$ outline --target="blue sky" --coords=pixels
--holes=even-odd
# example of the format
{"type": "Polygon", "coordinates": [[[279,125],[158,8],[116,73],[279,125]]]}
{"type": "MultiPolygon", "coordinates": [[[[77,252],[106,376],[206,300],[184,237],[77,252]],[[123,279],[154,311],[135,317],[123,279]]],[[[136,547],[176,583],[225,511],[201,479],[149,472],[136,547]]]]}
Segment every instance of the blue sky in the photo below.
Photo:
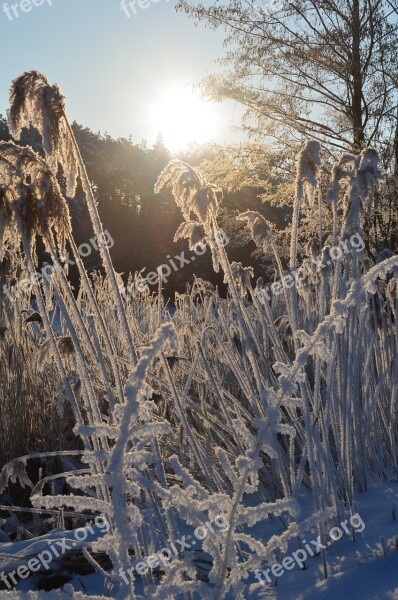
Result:
{"type": "MultiPolygon", "coordinates": [[[[199,82],[203,76],[220,68],[213,61],[222,54],[223,33],[198,26],[184,14],[175,12],[175,0],[146,0],[149,5],[145,10],[137,6],[137,14],[128,18],[121,8],[119,0],[43,0],[43,6],[33,6],[33,2],[39,4],[41,0],[9,0],[8,5],[16,5],[17,18],[10,9],[12,21],[7,17],[2,0],[0,0],[0,109],[3,114],[8,104],[8,89],[10,81],[24,71],[36,69],[46,74],[51,82],[58,82],[66,97],[69,117],[97,131],[107,132],[114,136],[132,136],[135,143],[146,137],[152,143],[159,125],[154,118],[151,108],[168,90],[199,82]],[[24,2],[31,5],[30,12],[23,12],[20,5],[24,2]]],[[[237,140],[237,134],[231,133],[229,126],[232,119],[236,125],[242,110],[232,104],[218,105],[211,109],[217,117],[217,128],[210,133],[217,142],[237,140]]]]}

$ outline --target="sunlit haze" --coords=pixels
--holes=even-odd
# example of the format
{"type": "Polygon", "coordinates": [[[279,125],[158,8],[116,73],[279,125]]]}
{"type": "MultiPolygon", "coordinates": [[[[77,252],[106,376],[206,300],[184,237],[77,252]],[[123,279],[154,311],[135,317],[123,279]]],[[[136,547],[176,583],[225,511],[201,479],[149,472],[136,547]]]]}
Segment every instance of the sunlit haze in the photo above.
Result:
{"type": "Polygon", "coordinates": [[[237,140],[236,133],[231,132],[231,120],[237,126],[239,114],[234,104],[206,105],[188,91],[218,67],[213,62],[222,54],[222,32],[212,32],[202,26],[195,27],[185,14],[175,12],[175,0],[149,3],[147,9],[130,10],[129,17],[123,11],[119,0],[53,0],[31,9],[29,13],[19,10],[17,18],[11,9],[11,20],[0,10],[0,31],[3,48],[12,49],[12,62],[8,52],[3,52],[0,62],[0,111],[3,115],[8,105],[8,91],[10,80],[27,70],[35,69],[46,74],[51,82],[57,82],[66,97],[69,118],[97,132],[108,133],[114,137],[131,137],[134,143],[140,143],[144,139],[152,146],[161,130],[165,139],[175,149],[194,139],[204,141],[214,138],[218,142],[237,140]]]}
{"type": "Polygon", "coordinates": [[[162,134],[165,145],[173,152],[185,149],[190,142],[205,143],[212,141],[219,135],[222,127],[219,115],[214,104],[204,101],[193,91],[189,88],[181,86],[168,88],[150,107],[150,117],[156,130],[162,134]]]}

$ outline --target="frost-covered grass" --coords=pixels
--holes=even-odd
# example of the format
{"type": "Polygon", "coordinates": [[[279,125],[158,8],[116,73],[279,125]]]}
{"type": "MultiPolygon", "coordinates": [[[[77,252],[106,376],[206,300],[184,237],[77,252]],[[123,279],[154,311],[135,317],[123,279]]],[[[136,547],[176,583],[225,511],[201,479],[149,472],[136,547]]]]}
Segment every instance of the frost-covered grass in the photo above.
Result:
{"type": "MultiPolygon", "coordinates": [[[[101,226],[90,185],[66,116],[63,96],[38,73],[25,74],[13,84],[9,116],[12,134],[18,138],[22,126],[34,125],[42,135],[45,159],[12,144],[0,145],[0,243],[12,243],[19,260],[18,242],[23,242],[22,269],[35,273],[35,235],[41,235],[55,265],[61,264],[66,244],[70,244],[80,271],[80,292],[74,296],[65,268],[54,269],[51,281],[36,282],[35,293],[40,322],[21,324],[18,307],[2,302],[0,315],[6,328],[0,347],[2,369],[6,369],[6,381],[14,379],[6,362],[14,330],[16,370],[23,396],[37,402],[37,392],[54,409],[50,430],[74,428],[76,446],[70,451],[60,444],[61,471],[42,482],[29,480],[29,454],[4,467],[0,487],[6,494],[9,480],[31,487],[31,504],[38,509],[58,511],[76,511],[76,515],[102,514],[112,526],[108,534],[86,544],[85,558],[98,573],[102,596],[120,598],[258,598],[261,591],[253,582],[253,574],[313,534],[324,542],[329,528],[357,512],[357,497],[374,481],[391,475],[397,480],[398,257],[384,254],[371,266],[365,251],[344,253],[338,261],[329,261],[328,249],[356,234],[364,237],[363,219],[373,208],[374,194],[381,176],[375,151],[367,149],[359,156],[345,155],[334,170],[326,207],[317,186],[320,175],[319,144],[309,141],[298,157],[290,268],[299,268],[303,252],[298,246],[301,207],[305,201],[319,207],[319,237],[309,241],[309,260],[316,258],[316,248],[320,249],[325,267],[317,270],[298,287],[293,286],[269,300],[261,293],[263,282],[252,288],[250,267],[231,262],[216,233],[221,193],[188,165],[174,160],[160,176],[156,189],[170,187],[184,218],[175,238],[187,237],[191,249],[207,237],[216,271],[221,269],[228,285],[228,298],[221,298],[209,283],[197,279],[190,292],[177,296],[172,316],[160,296],[143,292],[125,296],[122,280],[114,271],[107,247],[100,248],[106,277],[88,277],[75,246],[65,198],[55,178],[60,166],[66,179],[68,195],[73,195],[78,177],[86,194],[96,236],[101,239],[101,226]],[[129,586],[124,585],[118,570],[151,555],[222,513],[228,520],[229,528],[203,540],[200,557],[188,550],[174,557],[168,568],[146,573],[129,586]],[[324,232],[322,214],[332,210],[334,231],[324,232]],[[55,331],[51,318],[60,313],[61,331],[55,331]],[[97,561],[106,554],[112,566],[105,570],[97,561]],[[280,526],[274,531],[267,526],[271,519],[280,526]],[[196,578],[206,564],[206,577],[196,578]]],[[[269,226],[258,213],[241,214],[258,248],[272,247],[279,278],[285,276],[269,226]]],[[[2,380],[1,410],[10,405],[5,394],[15,394],[2,380]]],[[[320,555],[323,577],[331,576],[326,550],[320,555]]],[[[0,555],[0,568],[7,572],[7,560],[0,555]]],[[[36,532],[40,521],[24,528],[36,532]]],[[[36,429],[30,424],[29,434],[33,441],[36,429]]],[[[30,307],[31,297],[23,298],[25,308],[30,307]]],[[[23,405],[19,409],[25,417],[30,411],[23,405]]]]}

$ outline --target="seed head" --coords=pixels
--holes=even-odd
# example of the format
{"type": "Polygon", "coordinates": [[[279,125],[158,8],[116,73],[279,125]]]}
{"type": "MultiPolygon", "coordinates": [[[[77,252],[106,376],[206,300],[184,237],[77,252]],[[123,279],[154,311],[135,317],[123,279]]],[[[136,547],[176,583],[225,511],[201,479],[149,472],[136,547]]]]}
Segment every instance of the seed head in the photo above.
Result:
{"type": "Polygon", "coordinates": [[[257,246],[260,247],[268,240],[271,232],[270,226],[261,214],[256,211],[247,211],[237,216],[237,220],[246,221],[249,228],[250,228],[252,237],[257,246]]]}
{"type": "MultiPolygon", "coordinates": [[[[252,267],[243,267],[242,263],[238,262],[232,262],[230,266],[232,276],[242,294],[246,294],[246,290],[250,287],[250,278],[254,276],[254,271],[252,267]]],[[[229,281],[225,275],[224,282],[226,283],[229,281]]]]}
{"type": "Polygon", "coordinates": [[[53,174],[57,174],[59,165],[62,167],[66,179],[67,189],[67,195],[73,197],[75,192],[78,174],[78,160],[66,116],[65,98],[61,93],[57,85],[50,85],[46,77],[37,71],[31,71],[23,74],[12,82],[10,93],[10,108],[7,112],[10,132],[14,139],[19,140],[23,129],[31,126],[37,130],[41,136],[44,151],[53,174]]]}
{"type": "Polygon", "coordinates": [[[177,205],[181,208],[183,215],[186,221],[190,221],[192,212],[196,215],[204,225],[207,231],[210,223],[211,216],[217,216],[219,202],[222,198],[222,193],[216,186],[209,184],[188,164],[178,160],[172,160],[166,167],[161,174],[155,186],[155,192],[159,193],[163,188],[167,187],[171,188],[174,197],[177,205]]]}
{"type": "Polygon", "coordinates": [[[296,168],[297,172],[296,180],[297,188],[297,200],[300,205],[304,198],[304,195],[308,197],[311,205],[313,203],[314,193],[317,188],[320,174],[320,146],[319,142],[313,140],[306,143],[298,155],[296,168]]]}
{"type": "Polygon", "coordinates": [[[42,158],[30,147],[21,147],[11,142],[0,142],[0,261],[3,256],[7,242],[11,241],[14,245],[21,241],[22,234],[25,234],[33,247],[36,234],[42,235],[47,250],[53,241],[53,232],[57,233],[57,238],[60,254],[64,256],[66,236],[70,230],[70,219],[68,207],[63,197],[57,181],[46,160],[42,158]]]}
{"type": "Polygon", "coordinates": [[[203,224],[198,221],[184,221],[178,228],[175,234],[174,239],[174,243],[180,239],[189,239],[189,249],[194,251],[196,247],[199,243],[203,243],[205,237],[205,233],[204,229],[203,224]]]}

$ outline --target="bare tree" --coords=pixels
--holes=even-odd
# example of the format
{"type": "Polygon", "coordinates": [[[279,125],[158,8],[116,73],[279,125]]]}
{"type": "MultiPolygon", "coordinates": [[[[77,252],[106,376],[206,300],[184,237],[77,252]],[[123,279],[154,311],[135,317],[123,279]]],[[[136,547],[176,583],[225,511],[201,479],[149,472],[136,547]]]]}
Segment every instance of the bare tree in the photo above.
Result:
{"type": "Polygon", "coordinates": [[[203,82],[205,91],[216,99],[235,99],[247,107],[246,128],[288,143],[311,137],[328,144],[329,148],[357,151],[369,143],[389,150],[391,158],[398,157],[397,108],[397,94],[398,30],[396,0],[305,0],[258,2],[251,0],[231,0],[200,3],[188,0],[180,0],[178,7],[199,21],[203,20],[212,26],[226,28],[226,56],[220,61],[227,69],[222,75],[212,75],[203,82]]]}

